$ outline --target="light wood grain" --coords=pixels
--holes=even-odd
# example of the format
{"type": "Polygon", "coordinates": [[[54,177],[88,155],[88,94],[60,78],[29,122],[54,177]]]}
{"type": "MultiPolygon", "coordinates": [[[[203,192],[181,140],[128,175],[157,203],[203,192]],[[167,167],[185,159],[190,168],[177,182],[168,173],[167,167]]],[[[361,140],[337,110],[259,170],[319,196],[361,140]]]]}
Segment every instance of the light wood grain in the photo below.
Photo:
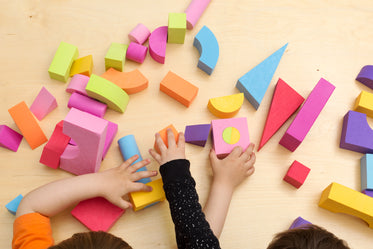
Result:
{"type": "MultiPolygon", "coordinates": [[[[148,54],[143,65],[126,61],[125,72],[138,68],[149,80],[149,87],[144,91],[131,96],[127,111],[122,114],[109,110],[104,117],[119,124],[119,131],[102,165],[101,170],[119,165],[122,161],[116,141],[124,135],[134,134],[144,158],[149,157],[148,150],[154,143],[154,133],[171,123],[181,132],[189,124],[208,123],[215,118],[206,108],[209,98],[238,93],[235,84],[237,79],[287,42],[288,47],[260,107],[257,111],[246,100],[237,117],[248,117],[251,140],[258,145],[276,82],[279,76],[306,98],[321,76],[325,78],[337,87],[335,91],[301,146],[292,154],[278,144],[289,122],[257,153],[256,173],[238,188],[234,195],[227,221],[220,241],[223,248],[265,248],[274,234],[287,228],[296,217],[300,216],[331,231],[348,242],[352,248],[371,248],[373,241],[373,231],[361,220],[345,215],[332,213],[317,206],[321,192],[332,180],[359,191],[360,185],[359,161],[361,154],[340,149],[339,144],[343,116],[350,109],[361,90],[370,90],[354,80],[362,66],[373,62],[373,2],[369,0],[317,0],[309,1],[213,0],[194,29],[186,33],[185,45],[167,44],[166,64],[162,65],[152,60],[148,54]],[[220,48],[220,57],[213,73],[210,77],[196,67],[199,55],[193,44],[194,37],[203,25],[207,25],[216,35],[220,48]],[[169,69],[199,87],[199,95],[188,109],[159,91],[159,83],[169,69]],[[304,185],[298,190],[281,180],[292,161],[297,160],[312,169],[304,185]]],[[[92,54],[94,61],[94,73],[101,75],[104,71],[104,56],[111,42],[129,43],[127,35],[138,22],[143,23],[152,30],[167,23],[168,12],[184,12],[190,1],[159,0],[155,1],[92,0],[68,1],[12,1],[0,0],[0,122],[18,130],[7,111],[12,106],[24,100],[29,107],[43,85],[57,98],[59,106],[40,123],[49,138],[57,121],[61,121],[68,112],[67,103],[69,96],[65,91],[67,84],[49,79],[47,70],[60,41],[64,41],[76,45],[81,56],[92,54]]],[[[0,248],[10,248],[13,218],[6,210],[4,205],[19,194],[25,194],[39,185],[71,175],[63,171],[50,169],[39,163],[42,146],[32,151],[24,140],[17,153],[0,148],[1,169],[0,182],[0,248]]],[[[136,213],[129,209],[110,231],[122,237],[135,248],[175,248],[176,244],[167,201],[136,213]]],[[[192,164],[191,169],[196,180],[201,202],[205,203],[211,178],[208,156],[211,141],[204,148],[188,145],[185,151],[192,164]]],[[[54,237],[57,242],[86,229],[66,211],[52,219],[54,237]]],[[[158,165],[154,163],[149,167],[156,169],[158,165]]]]}

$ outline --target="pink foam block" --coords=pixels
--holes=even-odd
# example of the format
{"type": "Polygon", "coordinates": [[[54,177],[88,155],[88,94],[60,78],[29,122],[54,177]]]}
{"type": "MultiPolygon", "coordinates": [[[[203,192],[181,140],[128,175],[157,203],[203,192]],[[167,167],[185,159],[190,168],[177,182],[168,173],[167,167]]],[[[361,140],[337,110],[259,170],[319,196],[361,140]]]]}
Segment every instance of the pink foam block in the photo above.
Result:
{"type": "Polygon", "coordinates": [[[17,151],[22,140],[23,136],[17,132],[5,125],[0,125],[0,147],[3,147],[16,152],[17,151]]]}
{"type": "Polygon", "coordinates": [[[131,42],[135,42],[139,44],[142,44],[147,40],[150,35],[150,31],[144,24],[140,23],[129,33],[128,37],[131,42]]]}
{"type": "Polygon", "coordinates": [[[145,59],[147,52],[147,47],[137,43],[133,42],[131,42],[128,47],[126,55],[126,58],[133,61],[140,63],[144,63],[143,62],[145,59]]]}
{"type": "Polygon", "coordinates": [[[126,211],[111,203],[105,199],[101,197],[85,200],[79,203],[71,212],[73,216],[89,229],[92,231],[103,231],[107,232],[113,225],[122,215],[126,211]]]}
{"type": "Polygon", "coordinates": [[[88,95],[85,89],[90,78],[90,77],[84,75],[78,74],[77,74],[73,76],[67,88],[66,87],[66,92],[71,93],[76,92],[85,96],[89,96],[88,95]]]}
{"type": "Polygon", "coordinates": [[[336,87],[324,79],[321,78],[308,97],[295,118],[280,141],[280,144],[289,150],[294,151],[302,142],[314,123],[330,97],[336,87]]]}
{"type": "Polygon", "coordinates": [[[72,138],[78,146],[68,145],[66,148],[61,157],[60,168],[77,175],[98,172],[102,158],[106,135],[107,133],[108,121],[74,108],[72,108],[64,120],[63,133],[72,138]]]}
{"type": "Polygon", "coordinates": [[[192,1],[187,8],[185,12],[186,13],[187,25],[187,29],[193,29],[193,28],[207,7],[211,0],[192,0],[192,1]]]}
{"type": "Polygon", "coordinates": [[[107,105],[101,102],[99,102],[89,97],[80,94],[76,92],[74,92],[71,96],[68,102],[68,108],[75,108],[85,112],[87,112],[98,117],[102,118],[105,114],[107,109],[107,105]]]}
{"type": "Polygon", "coordinates": [[[114,138],[117,133],[118,129],[118,125],[112,122],[108,121],[107,135],[106,136],[105,142],[102,159],[105,157],[111,144],[112,144],[114,138]]]}
{"type": "Polygon", "coordinates": [[[46,115],[52,111],[57,107],[57,103],[55,97],[44,87],[42,87],[42,88],[32,104],[30,108],[30,111],[39,119],[37,120],[42,120],[46,115]]]}
{"type": "Polygon", "coordinates": [[[303,184],[307,177],[310,171],[310,169],[302,164],[295,160],[289,168],[284,178],[282,179],[297,188],[300,188],[303,184]]]}
{"type": "Polygon", "coordinates": [[[149,53],[154,60],[160,63],[164,64],[165,60],[166,48],[168,31],[168,27],[166,26],[161,26],[153,31],[150,36],[149,39],[149,53]]]}

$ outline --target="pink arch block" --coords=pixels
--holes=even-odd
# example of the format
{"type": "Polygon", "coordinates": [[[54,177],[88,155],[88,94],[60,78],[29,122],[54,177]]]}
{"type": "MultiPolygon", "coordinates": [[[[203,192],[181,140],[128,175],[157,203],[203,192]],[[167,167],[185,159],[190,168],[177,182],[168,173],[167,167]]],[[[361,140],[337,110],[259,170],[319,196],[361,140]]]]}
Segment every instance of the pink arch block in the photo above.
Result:
{"type": "Polygon", "coordinates": [[[140,23],[129,33],[129,35],[128,36],[130,41],[133,42],[140,44],[142,44],[147,40],[150,35],[150,31],[144,24],[140,23]]]}
{"type": "Polygon", "coordinates": [[[80,94],[76,92],[74,92],[71,96],[68,103],[68,108],[75,108],[85,112],[87,112],[98,117],[102,118],[105,114],[107,109],[107,105],[88,97],[80,94]]]}
{"type": "Polygon", "coordinates": [[[168,27],[166,26],[161,26],[153,31],[150,36],[149,39],[149,53],[154,60],[160,63],[164,64],[165,60],[166,48],[167,41],[168,27]]]}
{"type": "Polygon", "coordinates": [[[211,0],[192,0],[192,1],[187,8],[185,12],[187,17],[187,29],[192,30],[195,25],[207,7],[211,0]]]}
{"type": "Polygon", "coordinates": [[[77,74],[73,76],[66,90],[66,92],[71,93],[76,92],[81,94],[85,96],[89,96],[88,95],[85,89],[90,78],[90,77],[84,75],[78,74],[77,74]]]}

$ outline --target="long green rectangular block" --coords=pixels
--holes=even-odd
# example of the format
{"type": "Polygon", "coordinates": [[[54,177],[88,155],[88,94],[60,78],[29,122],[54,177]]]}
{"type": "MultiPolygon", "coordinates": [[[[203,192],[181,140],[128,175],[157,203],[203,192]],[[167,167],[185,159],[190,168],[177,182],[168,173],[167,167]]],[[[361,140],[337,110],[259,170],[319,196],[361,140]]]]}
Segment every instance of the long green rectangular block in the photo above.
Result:
{"type": "Polygon", "coordinates": [[[56,52],[48,70],[48,71],[50,78],[60,81],[64,82],[68,82],[67,81],[70,75],[70,70],[73,63],[75,59],[77,59],[79,55],[78,49],[76,46],[63,42],[61,42],[56,52]]]}
{"type": "Polygon", "coordinates": [[[105,69],[113,68],[117,70],[122,72],[124,69],[125,60],[128,47],[128,45],[116,43],[112,43],[105,57],[105,69]]]}

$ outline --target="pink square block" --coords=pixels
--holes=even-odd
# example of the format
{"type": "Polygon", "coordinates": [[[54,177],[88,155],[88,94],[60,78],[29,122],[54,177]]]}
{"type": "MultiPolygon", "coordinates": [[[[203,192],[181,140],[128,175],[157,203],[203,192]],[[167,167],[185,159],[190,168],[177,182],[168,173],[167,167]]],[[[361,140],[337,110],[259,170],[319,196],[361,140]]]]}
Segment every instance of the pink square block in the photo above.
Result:
{"type": "Polygon", "coordinates": [[[39,119],[37,120],[42,120],[46,115],[52,111],[57,107],[57,103],[55,97],[44,87],[43,86],[41,90],[39,93],[32,104],[30,108],[30,111],[39,119]]]}
{"type": "Polygon", "coordinates": [[[236,118],[224,119],[212,120],[211,124],[212,126],[212,131],[213,147],[215,151],[218,158],[223,158],[227,156],[236,146],[241,146],[243,150],[246,150],[250,144],[249,134],[247,120],[247,119],[243,117],[241,118],[236,118]]]}
{"type": "Polygon", "coordinates": [[[0,147],[3,147],[16,152],[17,151],[22,140],[23,136],[17,132],[5,125],[0,125],[0,147]]]}
{"type": "Polygon", "coordinates": [[[310,168],[307,167],[295,160],[289,168],[284,178],[282,179],[297,188],[298,188],[303,184],[307,177],[310,171],[310,168]]]}

